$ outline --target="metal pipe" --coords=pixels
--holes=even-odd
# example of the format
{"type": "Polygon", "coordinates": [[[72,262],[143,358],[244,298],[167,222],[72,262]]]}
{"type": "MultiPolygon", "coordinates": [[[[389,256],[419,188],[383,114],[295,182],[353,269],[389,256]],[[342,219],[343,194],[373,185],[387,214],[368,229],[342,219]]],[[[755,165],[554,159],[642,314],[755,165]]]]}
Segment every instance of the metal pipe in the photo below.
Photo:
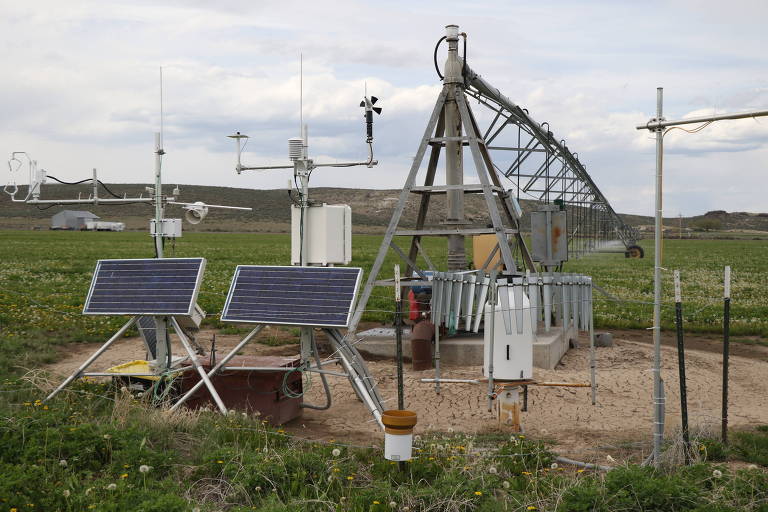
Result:
{"type": "Polygon", "coordinates": [[[475,379],[438,379],[422,378],[419,382],[430,383],[438,382],[443,383],[452,383],[473,384],[478,384],[482,381],[475,379]]]}
{"type": "Polygon", "coordinates": [[[732,120],[768,116],[768,110],[739,113],[707,116],[691,118],[675,121],[670,121],[662,120],[658,117],[654,120],[650,121],[644,125],[635,126],[637,130],[645,129],[654,131],[668,127],[689,124],[693,124],[718,121],[723,120],[732,120]]]}
{"type": "Polygon", "coordinates": [[[675,317],[677,340],[679,375],[680,398],[681,402],[681,418],[682,434],[684,446],[684,459],[686,465],[690,463],[690,445],[687,400],[687,392],[685,362],[683,325],[680,274],[679,270],[674,270],[674,277],[675,309],[675,317]]]}
{"type": "Polygon", "coordinates": [[[730,304],[731,270],[730,266],[726,266],[724,277],[724,309],[723,332],[723,370],[722,393],[722,440],[724,444],[728,444],[728,390],[729,368],[729,342],[730,320],[730,304]]]}
{"type": "Polygon", "coordinates": [[[490,318],[488,319],[489,339],[488,372],[488,411],[491,412],[492,410],[494,390],[493,382],[494,364],[494,349],[495,327],[496,299],[498,290],[497,286],[496,273],[495,270],[491,275],[491,281],[489,284],[489,299],[488,303],[490,307],[490,318]]]}
{"type": "Polygon", "coordinates": [[[586,281],[588,285],[588,290],[585,290],[588,295],[588,303],[586,315],[586,321],[588,324],[588,328],[590,340],[590,377],[591,397],[592,405],[596,405],[597,395],[596,370],[595,338],[594,329],[593,298],[592,281],[591,277],[587,277],[586,281]]]}
{"type": "MultiPolygon", "coordinates": [[[[656,164],[655,187],[655,222],[654,245],[654,296],[653,321],[654,363],[653,372],[654,382],[653,386],[654,418],[653,451],[653,462],[656,467],[660,466],[660,457],[663,439],[664,429],[663,403],[661,375],[661,305],[662,285],[661,281],[662,247],[662,191],[663,161],[663,129],[659,127],[656,131],[656,164]]],[[[657,106],[656,121],[662,120],[663,112],[663,88],[659,87],[657,91],[657,106]]]]}
{"type": "Polygon", "coordinates": [[[163,258],[163,237],[164,233],[163,224],[162,183],[161,173],[162,165],[162,155],[164,155],[164,151],[162,147],[162,138],[161,133],[155,133],[155,177],[154,192],[155,214],[155,236],[156,258],[163,258]]]}
{"type": "Polygon", "coordinates": [[[404,393],[403,370],[403,356],[402,339],[403,329],[401,288],[400,285],[400,269],[399,265],[395,265],[394,269],[395,283],[395,302],[396,306],[395,317],[396,349],[397,388],[398,410],[404,410],[404,393]]]}
{"type": "Polygon", "coordinates": [[[74,380],[77,378],[102,354],[116,341],[122,337],[127,330],[136,322],[137,317],[133,317],[127,321],[109,340],[92,355],[71,375],[43,400],[44,403],[51,399],[74,380]]]}

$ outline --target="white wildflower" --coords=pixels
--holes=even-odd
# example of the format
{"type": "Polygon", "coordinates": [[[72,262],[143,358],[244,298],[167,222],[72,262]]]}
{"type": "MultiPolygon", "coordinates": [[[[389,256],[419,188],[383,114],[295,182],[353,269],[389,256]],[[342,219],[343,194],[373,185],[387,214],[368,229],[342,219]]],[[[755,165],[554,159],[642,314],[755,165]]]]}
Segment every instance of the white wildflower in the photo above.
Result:
{"type": "Polygon", "coordinates": [[[139,468],[139,472],[144,473],[148,473],[152,468],[151,466],[145,465],[141,465],[139,468]]]}
{"type": "Polygon", "coordinates": [[[718,479],[722,477],[723,473],[719,470],[715,469],[712,474],[713,477],[718,479]]]}
{"type": "Polygon", "coordinates": [[[396,502],[392,501],[390,502],[389,502],[388,506],[393,509],[396,508],[397,504],[396,502]]]}
{"type": "Polygon", "coordinates": [[[341,451],[337,448],[336,448],[331,451],[333,452],[331,452],[334,457],[338,457],[341,453],[341,451]]]}
{"type": "Polygon", "coordinates": [[[256,492],[260,492],[262,490],[261,486],[256,486],[254,490],[256,492]]]}
{"type": "Polygon", "coordinates": [[[101,437],[106,440],[110,440],[111,439],[111,435],[107,434],[105,434],[101,437]]]}
{"type": "Polygon", "coordinates": [[[508,481],[503,481],[502,486],[505,489],[509,489],[510,487],[510,482],[508,481]]]}
{"type": "Polygon", "coordinates": [[[758,469],[758,466],[754,464],[749,464],[747,467],[747,469],[751,470],[755,470],[758,469]]]}
{"type": "Polygon", "coordinates": [[[607,455],[606,458],[608,462],[615,462],[615,460],[611,455],[607,455]]]}
{"type": "Polygon", "coordinates": [[[111,491],[116,489],[117,487],[118,486],[114,483],[111,483],[105,487],[107,491],[108,490],[111,491]]]}
{"type": "Polygon", "coordinates": [[[66,468],[68,464],[66,460],[62,459],[59,462],[59,466],[64,467],[66,468]]]}
{"type": "Polygon", "coordinates": [[[491,466],[488,471],[489,471],[490,474],[497,474],[497,468],[493,466],[491,466]]]}
{"type": "Polygon", "coordinates": [[[63,493],[62,493],[65,498],[68,498],[70,495],[71,494],[69,490],[64,490],[63,493]]]}
{"type": "Polygon", "coordinates": [[[555,462],[553,462],[550,467],[550,468],[554,470],[558,468],[559,467],[557,463],[555,462]]]}

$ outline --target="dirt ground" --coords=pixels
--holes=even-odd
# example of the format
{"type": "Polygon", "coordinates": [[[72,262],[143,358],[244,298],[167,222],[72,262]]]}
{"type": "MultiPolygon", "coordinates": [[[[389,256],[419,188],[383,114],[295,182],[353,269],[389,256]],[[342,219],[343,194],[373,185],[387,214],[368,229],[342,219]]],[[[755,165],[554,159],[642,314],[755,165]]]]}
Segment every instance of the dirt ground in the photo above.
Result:
{"type": "MultiPolygon", "coordinates": [[[[652,348],[650,331],[614,331],[614,347],[597,349],[597,405],[591,405],[590,388],[530,387],[528,409],[522,416],[524,430],[532,438],[549,440],[558,454],[583,460],[604,461],[609,454],[616,459],[637,460],[649,451],[652,425],[652,348]]],[[[413,372],[406,363],[405,386],[407,408],[418,412],[417,432],[435,431],[489,432],[509,429],[500,425],[494,412],[488,412],[485,385],[444,384],[439,395],[434,392],[434,384],[420,383],[421,378],[433,377],[433,370],[413,372]]],[[[303,417],[284,427],[298,436],[360,445],[379,444],[383,435],[363,404],[355,397],[346,378],[329,377],[333,398],[333,407],[326,411],[304,410],[303,417]]],[[[714,337],[686,336],[686,355],[690,427],[718,431],[720,422],[722,364],[721,341],[714,337]]],[[[768,347],[733,343],[730,371],[730,426],[739,428],[768,423],[768,382],[768,347]]],[[[662,372],[666,390],[666,435],[673,435],[680,425],[680,410],[677,353],[671,338],[665,337],[662,353],[664,363],[662,372]]],[[[555,370],[533,369],[536,381],[589,383],[589,343],[582,342],[580,348],[570,349],[555,370]]],[[[140,339],[125,339],[117,343],[95,362],[93,371],[145,356],[140,339]]],[[[396,370],[392,361],[367,361],[388,406],[396,407],[396,370]]],[[[61,360],[47,369],[62,375],[72,373],[87,356],[98,348],[98,344],[68,344],[61,360]]],[[[295,344],[273,347],[251,342],[241,353],[247,355],[295,355],[299,350],[295,344]]],[[[482,367],[445,367],[442,375],[447,378],[477,379],[481,377],[482,367]]],[[[306,402],[318,404],[325,400],[320,379],[315,375],[305,397],[306,402]]],[[[216,334],[218,354],[237,343],[241,336],[216,334]]],[[[197,340],[207,349],[214,331],[202,331],[197,340]]],[[[274,336],[276,332],[264,332],[260,336],[274,336]]]]}

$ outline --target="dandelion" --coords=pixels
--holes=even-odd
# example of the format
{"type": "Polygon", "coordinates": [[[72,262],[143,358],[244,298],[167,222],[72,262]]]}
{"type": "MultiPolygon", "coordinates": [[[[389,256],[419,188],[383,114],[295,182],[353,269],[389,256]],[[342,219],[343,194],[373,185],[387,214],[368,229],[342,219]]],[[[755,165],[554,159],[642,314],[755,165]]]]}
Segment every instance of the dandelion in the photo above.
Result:
{"type": "Polygon", "coordinates": [[[578,468],[577,473],[582,473],[586,470],[582,469],[579,469],[578,468]]]}
{"type": "Polygon", "coordinates": [[[476,491],[473,493],[477,496],[482,496],[482,491],[476,491]]]}
{"type": "Polygon", "coordinates": [[[537,507],[531,505],[527,507],[526,510],[531,511],[537,510],[537,507]]]}
{"type": "Polygon", "coordinates": [[[380,503],[379,501],[375,500],[372,503],[372,504],[377,505],[381,504],[380,503]]]}
{"type": "Polygon", "coordinates": [[[262,490],[261,486],[256,486],[254,490],[256,492],[260,492],[262,490]]]}
{"type": "Polygon", "coordinates": [[[355,478],[352,476],[348,476],[346,477],[348,481],[351,481],[355,478]]]}
{"type": "Polygon", "coordinates": [[[392,501],[388,503],[389,508],[396,508],[397,504],[396,502],[392,501]]]}
{"type": "Polygon", "coordinates": [[[449,427],[447,430],[448,433],[452,433],[454,432],[454,428],[453,427],[449,427]]]}
{"type": "Polygon", "coordinates": [[[531,472],[523,471],[522,474],[528,476],[532,475],[531,474],[531,472]]]}
{"type": "Polygon", "coordinates": [[[496,467],[492,466],[488,470],[490,474],[497,474],[497,470],[496,467]]]}
{"type": "Polygon", "coordinates": [[[110,440],[111,439],[111,435],[109,434],[105,434],[101,437],[106,440],[110,440]]]}
{"type": "Polygon", "coordinates": [[[90,488],[86,489],[85,494],[86,496],[90,494],[93,489],[92,487],[88,487],[90,488]]]}
{"type": "Polygon", "coordinates": [[[551,464],[550,468],[554,470],[558,468],[558,464],[556,462],[551,464]]]}
{"type": "Polygon", "coordinates": [[[105,487],[107,491],[108,490],[111,491],[117,489],[117,485],[115,483],[111,483],[105,487]]]}
{"type": "Polygon", "coordinates": [[[503,481],[502,486],[505,489],[509,489],[510,487],[510,482],[508,481],[503,481]]]}
{"type": "Polygon", "coordinates": [[[62,493],[65,498],[68,498],[70,495],[71,494],[69,490],[67,489],[68,490],[64,490],[62,493]]]}
{"type": "Polygon", "coordinates": [[[216,460],[217,464],[222,464],[225,462],[222,460],[217,460],[217,462],[216,460]]]}
{"type": "Polygon", "coordinates": [[[59,466],[66,468],[68,464],[67,461],[68,460],[62,459],[59,462],[59,466]]]}
{"type": "Polygon", "coordinates": [[[192,510],[192,512],[201,512],[201,509],[198,507],[194,507],[192,510]]]}
{"type": "Polygon", "coordinates": [[[341,451],[337,448],[336,448],[331,451],[333,457],[338,457],[341,453],[341,451]]]}
{"type": "Polygon", "coordinates": [[[128,473],[124,473],[120,475],[121,480],[122,479],[124,479],[128,478],[128,473]]]}
{"type": "Polygon", "coordinates": [[[147,473],[152,469],[151,466],[146,465],[142,465],[139,467],[139,471],[142,473],[147,473]]]}
{"type": "Polygon", "coordinates": [[[722,477],[722,472],[719,470],[715,469],[712,474],[713,477],[718,479],[722,477]]]}

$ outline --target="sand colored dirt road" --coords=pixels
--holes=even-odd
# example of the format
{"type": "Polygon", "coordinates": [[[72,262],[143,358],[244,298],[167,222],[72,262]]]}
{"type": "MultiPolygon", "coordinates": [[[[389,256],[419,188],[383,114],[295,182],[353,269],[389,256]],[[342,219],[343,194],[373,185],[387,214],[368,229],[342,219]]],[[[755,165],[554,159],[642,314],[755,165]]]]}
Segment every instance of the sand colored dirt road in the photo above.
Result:
{"type": "MultiPolygon", "coordinates": [[[[649,333],[641,331],[617,332],[614,347],[597,349],[598,384],[597,405],[591,405],[589,388],[530,387],[528,411],[521,417],[528,436],[552,441],[554,450],[564,455],[585,460],[602,460],[608,454],[618,457],[640,457],[649,447],[651,430],[652,350],[649,333]]],[[[488,412],[485,385],[444,384],[440,395],[435,393],[433,384],[421,383],[419,379],[433,376],[433,371],[411,372],[406,364],[406,406],[420,415],[416,432],[451,430],[469,432],[503,431],[508,427],[500,426],[493,412],[488,412]]],[[[383,435],[363,404],[358,400],[345,378],[329,377],[334,403],[329,411],[304,410],[304,417],[284,427],[298,436],[364,445],[380,444],[383,435]]],[[[768,348],[751,345],[748,350],[737,348],[731,359],[730,399],[730,425],[735,428],[768,423],[768,348]]],[[[688,349],[686,355],[690,426],[718,430],[720,422],[722,357],[713,347],[717,340],[690,337],[686,344],[699,349],[688,349]]],[[[589,382],[589,351],[583,342],[580,348],[570,350],[555,370],[533,370],[537,381],[589,382]]],[[[673,435],[680,424],[679,386],[676,348],[663,346],[663,374],[667,397],[667,435],[673,435]]],[[[137,339],[127,339],[119,342],[96,362],[93,369],[101,369],[130,360],[144,358],[142,343],[137,339]]],[[[393,362],[379,360],[368,363],[388,406],[396,407],[396,374],[393,362]]],[[[60,362],[47,368],[58,374],[69,374],[99,345],[93,344],[67,345],[66,354],[60,362]]],[[[251,342],[242,353],[252,355],[291,355],[297,353],[297,345],[272,347],[251,342]]],[[[443,377],[470,379],[481,378],[481,367],[446,367],[443,377]]],[[[322,403],[324,397],[319,378],[315,376],[305,398],[310,403],[322,403]]],[[[220,352],[233,345],[241,338],[229,335],[216,335],[220,352]]],[[[204,332],[197,338],[206,349],[213,332],[204,332]]]]}

